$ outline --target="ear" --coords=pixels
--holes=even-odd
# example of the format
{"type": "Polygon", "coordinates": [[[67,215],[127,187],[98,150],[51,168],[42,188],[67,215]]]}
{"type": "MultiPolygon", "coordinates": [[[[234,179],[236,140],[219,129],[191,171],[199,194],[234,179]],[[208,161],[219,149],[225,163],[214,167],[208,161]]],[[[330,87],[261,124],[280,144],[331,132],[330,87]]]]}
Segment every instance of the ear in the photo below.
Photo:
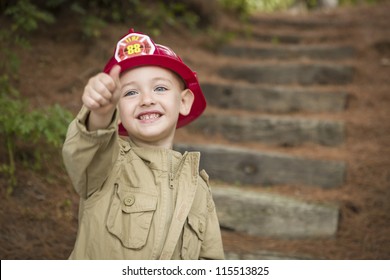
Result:
{"type": "Polygon", "coordinates": [[[181,92],[180,109],[180,114],[184,116],[186,116],[190,113],[194,100],[194,94],[190,89],[186,89],[181,92]]]}

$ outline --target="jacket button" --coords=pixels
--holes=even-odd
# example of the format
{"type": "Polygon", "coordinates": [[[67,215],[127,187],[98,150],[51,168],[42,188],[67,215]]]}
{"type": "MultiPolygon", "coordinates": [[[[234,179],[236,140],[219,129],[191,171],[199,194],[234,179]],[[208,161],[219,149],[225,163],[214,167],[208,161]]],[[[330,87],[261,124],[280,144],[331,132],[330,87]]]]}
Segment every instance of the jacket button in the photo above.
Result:
{"type": "Polygon", "coordinates": [[[204,231],[204,224],[203,223],[199,221],[198,228],[200,233],[203,233],[204,231]]]}
{"type": "Polygon", "coordinates": [[[130,196],[126,196],[123,201],[126,206],[131,206],[135,203],[135,199],[134,195],[128,195],[130,196]]]}

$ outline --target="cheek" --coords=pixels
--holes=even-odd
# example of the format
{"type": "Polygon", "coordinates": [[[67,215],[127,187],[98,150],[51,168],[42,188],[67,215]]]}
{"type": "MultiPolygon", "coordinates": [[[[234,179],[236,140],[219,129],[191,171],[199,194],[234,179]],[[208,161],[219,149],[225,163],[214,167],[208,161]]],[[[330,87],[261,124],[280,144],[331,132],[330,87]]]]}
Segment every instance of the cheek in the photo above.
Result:
{"type": "Polygon", "coordinates": [[[176,110],[180,110],[181,104],[181,98],[180,94],[176,94],[174,98],[173,98],[169,101],[171,108],[175,108],[176,110]]]}
{"type": "Polygon", "coordinates": [[[121,100],[118,104],[119,116],[122,121],[125,121],[128,117],[128,116],[133,114],[133,111],[131,103],[121,100]]]}
{"type": "Polygon", "coordinates": [[[120,111],[124,111],[128,113],[132,110],[133,110],[134,105],[134,101],[133,100],[125,99],[121,99],[118,103],[118,107],[120,111]]]}
{"type": "Polygon", "coordinates": [[[123,111],[123,101],[121,100],[119,101],[117,106],[119,111],[123,111]]]}

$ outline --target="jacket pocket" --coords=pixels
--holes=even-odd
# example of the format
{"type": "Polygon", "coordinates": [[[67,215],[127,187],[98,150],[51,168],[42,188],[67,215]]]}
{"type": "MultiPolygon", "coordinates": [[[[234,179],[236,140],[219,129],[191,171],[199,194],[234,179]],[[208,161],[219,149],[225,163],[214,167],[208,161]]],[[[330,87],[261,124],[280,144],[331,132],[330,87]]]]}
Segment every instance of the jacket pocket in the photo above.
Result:
{"type": "Polygon", "coordinates": [[[149,194],[133,192],[126,190],[117,189],[116,193],[115,193],[109,210],[106,224],[108,231],[118,238],[124,247],[132,249],[141,249],[146,243],[149,234],[152,218],[157,206],[157,196],[149,194]]]}
{"type": "Polygon", "coordinates": [[[182,259],[192,260],[199,259],[200,252],[206,229],[206,220],[203,216],[199,216],[193,213],[189,213],[187,220],[184,226],[183,235],[183,241],[181,251],[182,259]]]}

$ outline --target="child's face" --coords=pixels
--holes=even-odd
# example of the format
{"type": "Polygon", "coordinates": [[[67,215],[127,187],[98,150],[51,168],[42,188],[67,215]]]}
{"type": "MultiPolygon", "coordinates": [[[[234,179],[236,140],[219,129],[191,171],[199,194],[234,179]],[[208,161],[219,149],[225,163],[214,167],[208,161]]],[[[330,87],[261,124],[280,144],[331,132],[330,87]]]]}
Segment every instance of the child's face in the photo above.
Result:
{"type": "Polygon", "coordinates": [[[171,148],[175,132],[179,114],[186,115],[190,112],[194,97],[192,92],[184,87],[183,82],[172,72],[166,69],[155,66],[144,66],[132,69],[122,74],[120,79],[121,83],[121,97],[118,105],[120,114],[120,118],[131,139],[139,146],[157,146],[171,148]]]}

